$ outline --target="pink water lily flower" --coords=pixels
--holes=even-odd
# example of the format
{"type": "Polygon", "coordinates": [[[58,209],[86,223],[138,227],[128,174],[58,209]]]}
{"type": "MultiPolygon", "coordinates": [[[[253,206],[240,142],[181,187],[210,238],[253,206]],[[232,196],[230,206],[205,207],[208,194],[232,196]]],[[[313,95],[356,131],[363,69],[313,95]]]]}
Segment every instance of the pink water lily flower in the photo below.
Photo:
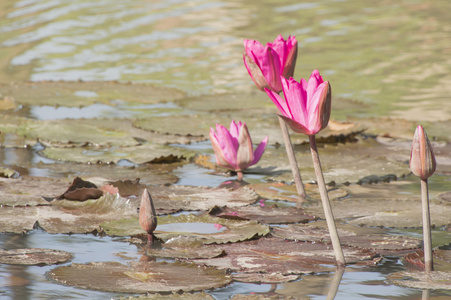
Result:
{"type": "Polygon", "coordinates": [[[244,63],[252,79],[259,89],[264,90],[264,88],[268,88],[278,93],[282,90],[282,86],[280,76],[287,78],[293,76],[296,62],[298,45],[295,37],[290,35],[286,41],[280,34],[274,41],[273,43],[268,43],[264,46],[256,40],[244,40],[244,52],[243,57],[244,63]]]}
{"type": "Polygon", "coordinates": [[[331,108],[331,88],[328,81],[324,81],[318,70],[314,70],[311,75],[308,81],[301,79],[299,83],[294,78],[286,79],[281,77],[283,91],[285,99],[284,99],[272,90],[266,88],[265,90],[268,95],[275,104],[281,113],[281,116],[293,131],[310,135],[316,134],[327,126],[330,118],[331,108]]]}
{"type": "Polygon", "coordinates": [[[266,147],[268,140],[267,136],[258,146],[254,152],[251,138],[245,123],[238,122],[238,124],[232,121],[230,127],[230,131],[223,126],[216,123],[216,133],[212,127],[210,130],[210,137],[216,157],[218,165],[235,171],[240,172],[252,165],[256,164],[260,159],[266,147]]]}

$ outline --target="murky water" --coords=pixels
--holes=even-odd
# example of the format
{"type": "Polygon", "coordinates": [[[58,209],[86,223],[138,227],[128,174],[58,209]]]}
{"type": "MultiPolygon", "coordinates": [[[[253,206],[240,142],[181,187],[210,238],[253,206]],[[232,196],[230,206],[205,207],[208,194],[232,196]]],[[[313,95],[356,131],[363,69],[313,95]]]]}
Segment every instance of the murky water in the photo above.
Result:
{"type": "MultiPolygon", "coordinates": [[[[242,42],[246,37],[269,43],[279,34],[296,36],[299,42],[299,54],[295,78],[307,77],[315,67],[331,83],[336,101],[347,99],[368,105],[371,109],[357,111],[353,108],[332,112],[334,118],[344,118],[352,111],[354,117],[390,116],[419,121],[451,120],[449,97],[451,90],[451,24],[449,20],[451,2],[447,0],[389,1],[344,0],[340,1],[278,1],[156,0],[152,1],[90,0],[69,1],[59,0],[1,0],[0,5],[0,81],[102,81],[111,80],[141,82],[179,89],[190,96],[223,93],[253,93],[255,89],[242,63],[242,42]]],[[[0,234],[0,248],[44,247],[72,252],[76,263],[112,260],[122,262],[137,260],[141,255],[139,249],[121,239],[88,235],[50,235],[37,229],[23,236],[0,234]]],[[[76,97],[93,99],[93,104],[84,107],[35,105],[9,112],[36,120],[51,120],[105,118],[134,118],[177,115],[184,109],[171,102],[155,104],[134,103],[111,98],[107,104],[96,101],[98,94],[89,90],[75,91],[76,97]]],[[[0,298],[19,299],[95,299],[117,297],[121,294],[90,291],[55,284],[45,279],[45,272],[54,267],[0,265],[0,298]]],[[[336,299],[421,299],[422,290],[398,287],[387,283],[386,275],[404,268],[398,259],[389,257],[380,265],[369,270],[354,266],[348,267],[341,280],[336,299]]],[[[219,299],[230,299],[233,294],[269,293],[326,300],[333,273],[304,276],[298,281],[277,285],[236,283],[208,293],[219,299]]],[[[63,177],[68,174],[46,167],[57,162],[38,155],[39,147],[32,149],[12,147],[1,149],[0,159],[3,164],[25,165],[24,174],[35,176],[63,177]]],[[[177,184],[186,185],[219,186],[225,179],[193,164],[187,164],[173,172],[180,178],[177,184]]],[[[24,144],[15,135],[2,135],[2,145],[24,144]]],[[[201,150],[210,148],[208,141],[179,147],[201,150]]],[[[449,189],[440,179],[431,180],[431,189],[441,190],[449,189]]],[[[444,299],[451,294],[443,291],[432,291],[429,299],[444,299]]],[[[219,229],[212,226],[206,228],[186,228],[208,233],[219,229]]],[[[245,177],[252,182],[259,182],[263,176],[250,174],[245,177]]],[[[92,150],[88,155],[101,155],[105,153],[92,150]]]]}

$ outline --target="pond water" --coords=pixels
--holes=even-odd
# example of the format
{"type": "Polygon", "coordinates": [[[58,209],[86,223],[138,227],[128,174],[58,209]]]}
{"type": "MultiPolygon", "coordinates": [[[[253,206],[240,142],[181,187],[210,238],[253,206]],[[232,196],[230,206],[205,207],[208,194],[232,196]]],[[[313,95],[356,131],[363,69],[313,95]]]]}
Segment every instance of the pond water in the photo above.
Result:
{"type": "MultiPolygon", "coordinates": [[[[188,99],[214,98],[224,94],[252,98],[257,92],[242,62],[243,39],[256,39],[263,43],[273,41],[278,34],[295,35],[299,43],[299,50],[295,78],[307,78],[313,69],[318,69],[331,84],[338,109],[332,111],[332,119],[388,117],[420,122],[449,122],[451,118],[449,98],[451,91],[451,24],[449,20],[451,2],[447,0],[383,1],[337,0],[304,1],[186,0],[97,0],[1,0],[0,5],[0,85],[0,100],[5,100],[13,85],[30,81],[34,84],[53,81],[134,83],[128,86],[129,93],[108,94],[112,87],[108,86],[100,92],[95,88],[74,89],[67,104],[53,103],[53,96],[66,95],[63,87],[48,87],[48,93],[38,97],[31,92],[24,95],[34,100],[16,98],[17,105],[0,107],[2,118],[13,121],[1,137],[0,166],[13,166],[22,175],[62,178],[83,174],[81,170],[62,170],[63,162],[42,155],[45,146],[39,142],[23,148],[30,140],[28,132],[38,122],[77,121],[76,126],[98,118],[117,120],[131,120],[155,117],[168,118],[194,114],[188,103],[172,101],[180,95],[188,99]],[[171,89],[170,97],[149,104],[140,99],[160,92],[150,90],[139,96],[136,85],[141,83],[171,89]],[[27,133],[11,132],[13,127],[19,127],[27,133]],[[23,126],[13,118],[22,118],[23,126]]],[[[0,234],[0,248],[8,249],[42,247],[67,251],[74,255],[73,263],[85,263],[93,261],[116,261],[125,263],[139,259],[142,255],[139,248],[123,239],[105,236],[52,234],[36,229],[22,235],[0,234]]],[[[377,267],[348,266],[340,281],[336,299],[444,299],[451,297],[451,293],[443,290],[432,290],[426,298],[422,290],[395,286],[388,282],[386,275],[405,269],[399,257],[386,257],[377,267]]],[[[130,295],[86,290],[56,284],[46,279],[45,273],[55,266],[21,266],[0,264],[0,299],[106,299],[130,295]]],[[[327,299],[334,273],[318,273],[284,284],[253,284],[236,282],[207,293],[218,299],[230,299],[236,294],[276,294],[306,299],[327,299]]],[[[176,185],[217,187],[228,178],[189,162],[170,172],[177,177],[176,185]]],[[[195,151],[212,156],[211,143],[204,140],[183,143],[175,139],[162,143],[178,149],[195,151]]],[[[83,155],[103,157],[109,155],[130,158],[128,152],[121,152],[135,142],[127,140],[123,148],[83,149],[83,155]]],[[[431,180],[431,191],[443,192],[451,189],[450,173],[442,172],[441,177],[431,180]]],[[[202,233],[222,232],[227,228],[195,224],[181,226],[187,231],[202,233]]],[[[252,183],[266,182],[266,174],[245,174],[245,179],[252,183]]],[[[135,168],[139,163],[127,160],[117,162],[118,167],[135,168]]],[[[110,133],[120,125],[106,125],[110,133]]],[[[220,98],[218,105],[223,107],[227,100],[220,98]]],[[[400,229],[391,234],[409,233],[400,229]]],[[[280,202],[268,199],[266,205],[280,202]]],[[[33,131],[32,139],[41,132],[33,131]]],[[[162,230],[172,224],[157,227],[162,230]]],[[[244,107],[251,116],[253,111],[244,107]]]]}

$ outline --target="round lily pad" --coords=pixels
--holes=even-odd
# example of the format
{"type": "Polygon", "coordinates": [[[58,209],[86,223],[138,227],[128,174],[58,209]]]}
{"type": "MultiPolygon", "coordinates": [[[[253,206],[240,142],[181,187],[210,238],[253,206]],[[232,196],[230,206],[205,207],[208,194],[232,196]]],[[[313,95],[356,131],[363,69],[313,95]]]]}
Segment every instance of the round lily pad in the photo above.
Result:
{"type": "Polygon", "coordinates": [[[442,289],[451,290],[451,272],[433,271],[432,272],[420,271],[411,272],[405,271],[390,274],[387,278],[394,284],[405,287],[415,288],[422,289],[442,289]]]}
{"type": "MultiPolygon", "coordinates": [[[[364,249],[377,250],[409,250],[418,249],[421,245],[421,240],[413,238],[407,237],[389,235],[373,234],[357,234],[351,231],[343,230],[338,225],[338,232],[341,244],[364,249]]],[[[285,227],[274,227],[272,230],[273,235],[283,238],[292,240],[324,242],[331,243],[329,232],[326,228],[318,228],[314,224],[303,225],[299,224],[289,225],[285,227]]]]}
{"type": "MultiPolygon", "coordinates": [[[[332,182],[339,183],[350,183],[365,182],[368,176],[374,177],[381,182],[395,179],[411,173],[405,161],[410,158],[410,150],[404,149],[404,160],[400,161],[398,156],[394,157],[388,154],[392,149],[391,147],[379,142],[375,139],[359,139],[359,142],[333,145],[327,144],[323,147],[319,146],[318,150],[320,157],[326,183],[332,182]]],[[[292,182],[292,177],[291,170],[284,147],[274,148],[267,147],[264,154],[258,164],[255,171],[261,173],[266,174],[268,179],[279,181],[292,182]]],[[[296,147],[295,153],[297,161],[303,181],[306,182],[312,182],[317,180],[313,167],[311,154],[308,145],[296,147]]]]}
{"type": "Polygon", "coordinates": [[[195,152],[186,149],[151,143],[147,144],[118,148],[97,148],[93,147],[89,148],[47,148],[40,152],[45,156],[51,159],[68,162],[95,163],[101,162],[105,163],[112,162],[116,164],[122,160],[128,160],[135,164],[152,163],[162,163],[183,161],[195,155],[195,152]]]}
{"type": "Polygon", "coordinates": [[[172,209],[176,208],[186,210],[206,210],[216,206],[220,206],[237,207],[251,204],[258,200],[259,196],[254,191],[246,186],[238,189],[220,188],[213,188],[198,186],[185,186],[173,185],[169,186],[161,185],[149,189],[155,204],[156,208],[163,209],[172,209]]]}
{"type": "Polygon", "coordinates": [[[174,300],[180,299],[181,300],[214,300],[216,299],[212,296],[204,292],[201,292],[197,293],[175,293],[167,294],[149,293],[145,295],[134,296],[126,297],[119,297],[118,300],[163,300],[167,299],[174,300]]]}
{"type": "MultiPolygon", "coordinates": [[[[327,271],[331,270],[326,265],[335,265],[335,258],[332,246],[322,243],[309,243],[293,241],[288,241],[283,239],[263,237],[257,240],[246,241],[239,243],[230,243],[222,245],[205,245],[204,247],[213,249],[218,248],[223,249],[227,254],[226,256],[209,259],[197,259],[193,261],[199,264],[203,264],[223,269],[228,269],[232,270],[238,274],[242,273],[258,275],[259,274],[271,274],[272,278],[277,278],[281,279],[284,275],[305,274],[327,271]]],[[[343,247],[343,251],[347,263],[353,263],[364,260],[371,260],[376,254],[370,251],[360,250],[355,248],[343,247]]],[[[261,276],[260,281],[265,282],[265,276],[261,276]]],[[[291,281],[293,277],[286,277],[287,281],[291,281]]],[[[240,276],[236,276],[235,280],[239,280],[240,276]]]]}
{"type": "Polygon", "coordinates": [[[63,263],[67,262],[73,258],[71,254],[63,251],[49,249],[35,248],[27,248],[25,249],[12,249],[10,250],[0,249],[0,263],[6,264],[25,265],[49,265],[63,263]]]}
{"type": "Polygon", "coordinates": [[[148,84],[129,84],[112,81],[93,81],[89,82],[75,81],[45,81],[43,82],[16,82],[12,84],[8,83],[1,83],[0,87],[4,94],[14,98],[15,102],[25,105],[46,105],[77,106],[93,104],[94,102],[110,103],[111,99],[119,99],[125,101],[135,101],[143,103],[153,103],[164,102],[183,98],[185,94],[178,90],[165,87],[160,87],[148,84]],[[81,94],[80,91],[89,91],[81,94]]]}
{"type": "Polygon", "coordinates": [[[58,283],[81,288],[111,292],[130,293],[167,292],[186,291],[184,292],[197,291],[221,287],[231,282],[231,277],[227,275],[225,271],[207,267],[200,268],[197,265],[184,263],[146,262],[133,262],[128,266],[115,262],[94,262],[87,264],[74,264],[53,269],[46,274],[48,278],[58,283]]]}
{"type": "Polygon", "coordinates": [[[0,230],[3,232],[21,233],[32,230],[37,226],[49,233],[88,233],[100,230],[99,224],[106,221],[116,220],[118,215],[124,216],[133,216],[137,215],[135,206],[130,205],[129,201],[117,195],[112,195],[108,194],[96,200],[88,200],[83,202],[63,200],[55,200],[48,206],[2,207],[0,210],[0,230]]]}
{"type": "Polygon", "coordinates": [[[9,178],[0,178],[0,204],[7,206],[26,206],[45,205],[49,205],[47,201],[42,196],[51,196],[56,197],[61,189],[69,183],[67,180],[61,179],[56,179],[44,177],[39,177],[23,176],[19,179],[9,178]]]}
{"type": "MultiPolygon", "coordinates": [[[[175,217],[170,215],[162,217],[158,217],[158,226],[154,232],[155,236],[164,241],[180,236],[186,236],[194,238],[204,244],[237,242],[265,235],[269,232],[269,227],[258,223],[254,221],[238,221],[212,217],[208,215],[198,216],[192,215],[182,215],[175,217]],[[163,230],[166,226],[167,230],[163,230]]],[[[142,235],[144,232],[139,225],[137,217],[128,219],[123,219],[100,224],[106,234],[116,236],[127,236],[142,235]]]]}
{"type": "Polygon", "coordinates": [[[208,213],[213,216],[229,219],[253,220],[267,224],[277,224],[300,223],[306,223],[315,219],[315,217],[310,215],[304,214],[303,210],[292,207],[285,207],[269,206],[265,205],[264,207],[258,206],[247,206],[235,208],[223,207],[215,207],[208,213]]]}
{"type": "MultiPolygon", "coordinates": [[[[287,184],[283,182],[270,182],[266,183],[255,183],[248,185],[259,195],[265,199],[277,200],[281,200],[293,202],[297,202],[299,197],[296,188],[294,184],[287,184]]],[[[306,202],[312,201],[316,201],[321,200],[319,192],[318,185],[305,182],[304,187],[308,198],[306,202]]],[[[330,200],[332,200],[348,196],[349,192],[343,188],[330,187],[328,190],[328,195],[330,200]]]]}
{"type": "MultiPolygon", "coordinates": [[[[350,198],[331,202],[334,217],[338,219],[347,219],[349,224],[360,226],[378,226],[402,228],[415,227],[422,227],[421,204],[420,199],[415,200],[411,199],[407,199],[404,195],[402,198],[350,198]]],[[[444,205],[437,203],[431,202],[430,206],[431,222],[436,226],[442,226],[450,224],[451,206],[444,205]]],[[[310,206],[305,208],[306,213],[313,214],[324,218],[323,207],[319,204],[310,206]]],[[[372,196],[379,196],[374,190],[372,196]]],[[[419,198],[415,196],[409,198],[419,198]]]]}

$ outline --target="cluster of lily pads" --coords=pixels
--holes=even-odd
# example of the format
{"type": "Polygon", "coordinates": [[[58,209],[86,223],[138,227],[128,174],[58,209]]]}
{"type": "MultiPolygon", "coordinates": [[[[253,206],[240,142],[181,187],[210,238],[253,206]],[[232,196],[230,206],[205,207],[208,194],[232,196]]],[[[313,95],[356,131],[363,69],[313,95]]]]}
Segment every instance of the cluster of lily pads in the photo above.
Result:
{"type": "MultiPolygon", "coordinates": [[[[67,183],[64,179],[38,178],[2,178],[0,227],[5,232],[23,233],[39,227],[49,233],[94,233],[126,238],[140,249],[143,255],[139,262],[133,261],[126,265],[114,262],[64,265],[51,270],[47,276],[56,282],[84,288],[129,293],[199,291],[224,286],[233,281],[257,283],[283,283],[298,280],[301,275],[334,271],[333,265],[355,264],[365,266],[375,266],[387,255],[400,256],[420,253],[421,240],[390,234],[388,228],[366,227],[383,225],[377,217],[389,214],[393,220],[387,227],[416,227],[429,224],[427,192],[423,192],[425,219],[420,223],[415,199],[397,198],[382,204],[380,209],[372,206],[374,192],[360,185],[343,189],[330,182],[326,185],[319,160],[315,136],[328,126],[331,109],[331,87],[315,70],[308,81],[292,79],[297,53],[297,43],[294,36],[285,41],[280,35],[274,42],[264,46],[255,41],[245,40],[244,62],[255,84],[267,93],[280,112],[279,120],[292,172],[285,180],[295,180],[294,186],[283,182],[284,174],[275,163],[285,159],[277,148],[266,149],[268,141],[266,136],[255,151],[246,123],[232,121],[229,131],[219,124],[209,132],[218,165],[238,173],[238,181],[229,180],[215,188],[192,186],[172,185],[176,180],[167,174],[181,165],[180,161],[191,153],[183,147],[175,157],[145,158],[152,152],[161,153],[169,149],[142,142],[147,139],[164,140],[162,132],[158,130],[162,119],[152,120],[139,119],[132,126],[123,120],[133,131],[133,139],[116,133],[117,120],[101,125],[113,138],[127,145],[120,150],[133,152],[136,164],[129,168],[136,173],[142,168],[152,169],[151,184],[113,178],[128,175],[118,174],[123,161],[117,160],[110,164],[99,163],[97,174],[89,182],[78,179],[61,195],[42,195],[42,185],[49,191],[58,191],[67,183]],[[294,153],[286,123],[295,132],[307,134],[313,159],[315,183],[302,183],[298,165],[312,178],[303,153],[294,153]],[[253,171],[273,177],[272,182],[248,184],[242,180],[244,170],[262,160],[264,151],[274,159],[253,171]],[[302,207],[283,206],[283,201],[296,202],[302,207]],[[336,216],[349,224],[335,223],[332,207],[336,216]],[[411,209],[402,216],[398,208],[411,209]],[[106,183],[100,176],[111,178],[106,183]],[[143,132],[144,127],[155,131],[143,132]],[[278,96],[282,90],[285,97],[278,96]]],[[[26,129],[46,147],[40,152],[44,157],[54,158],[66,151],[71,159],[87,157],[86,152],[103,151],[93,145],[84,146],[77,135],[63,146],[52,147],[52,138],[65,132],[45,133],[37,122],[30,122],[13,129],[3,125],[2,131],[17,133],[26,129]]],[[[418,127],[411,150],[410,166],[413,173],[421,178],[425,191],[428,177],[435,171],[435,159],[431,145],[422,127],[418,127]]],[[[72,256],[46,249],[18,249],[1,251],[2,263],[50,264],[68,262],[72,256]]],[[[340,174],[330,174],[330,178],[346,178],[346,172],[356,172],[348,160],[357,145],[350,145],[345,149],[322,149],[334,162],[339,159],[343,161],[340,174]]],[[[405,260],[432,272],[431,240],[426,237],[431,228],[425,227],[424,262],[421,255],[405,260]]],[[[450,208],[445,204],[449,196],[444,195],[441,201],[430,204],[433,209],[439,208],[441,214],[434,225],[443,227],[449,223],[450,208]]],[[[203,139],[200,135],[191,134],[191,122],[186,122],[187,135],[169,136],[173,144],[185,139],[195,142],[203,139]]],[[[368,176],[359,179],[364,183],[393,181],[398,176],[391,174],[384,177],[368,176]]],[[[218,170],[202,155],[190,158],[199,165],[218,170]]],[[[434,256],[445,265],[449,259],[446,251],[435,250],[434,256]]],[[[386,196],[395,186],[381,188],[379,202],[384,202],[386,196]]],[[[91,128],[95,136],[100,136],[96,128],[87,119],[81,132],[91,128]]],[[[71,171],[86,172],[86,166],[74,164],[71,171]]],[[[364,157],[371,157],[371,151],[378,153],[377,147],[367,147],[364,157]]],[[[379,145],[385,143],[386,147],[406,146],[390,145],[390,141],[381,139],[379,145]]],[[[358,130],[353,129],[345,138],[352,139],[358,130]]],[[[345,132],[347,124],[333,124],[345,132]]],[[[440,280],[447,277],[446,273],[438,271],[440,280]]],[[[268,119],[268,130],[272,130],[273,123],[268,119]]],[[[51,128],[56,123],[48,122],[44,125],[51,128]]],[[[105,151],[102,157],[114,157],[105,151]]],[[[196,101],[190,101],[191,108],[196,106],[196,101]]],[[[12,116],[9,121],[20,123],[12,116]]],[[[402,284],[395,275],[393,281],[402,284]]]]}

